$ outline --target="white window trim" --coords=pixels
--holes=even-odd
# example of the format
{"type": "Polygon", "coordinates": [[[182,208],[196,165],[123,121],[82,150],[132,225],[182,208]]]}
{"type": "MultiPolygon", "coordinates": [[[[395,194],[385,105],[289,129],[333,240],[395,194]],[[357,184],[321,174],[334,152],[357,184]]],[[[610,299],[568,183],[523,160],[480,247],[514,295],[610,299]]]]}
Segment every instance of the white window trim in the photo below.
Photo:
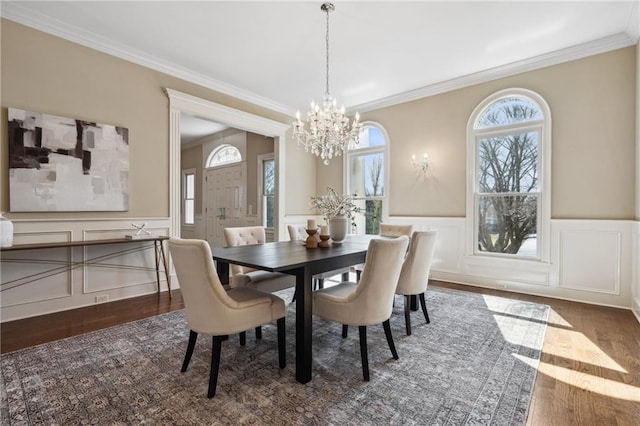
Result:
{"type": "Polygon", "coordinates": [[[486,257],[498,261],[537,261],[550,263],[551,227],[551,133],[552,124],[550,108],[544,98],[532,91],[520,88],[511,88],[499,91],[485,98],[473,111],[467,123],[467,180],[466,215],[466,245],[465,254],[476,259],[486,257]],[[488,129],[474,129],[474,125],[478,118],[490,104],[507,97],[522,97],[535,103],[539,108],[543,116],[542,120],[532,122],[501,127],[500,130],[506,133],[515,128],[540,128],[540,138],[538,160],[540,165],[539,188],[539,203],[537,237],[537,242],[539,249],[539,258],[487,253],[476,253],[475,246],[475,231],[477,227],[477,217],[475,209],[475,191],[477,180],[477,138],[488,133],[496,133],[488,129]]]}
{"type": "Polygon", "coordinates": [[[236,146],[229,144],[222,144],[214,149],[208,156],[205,164],[205,168],[211,168],[220,167],[228,165],[231,165],[242,162],[242,155],[240,151],[236,146]],[[227,162],[220,164],[214,165],[210,165],[214,157],[222,150],[229,147],[235,148],[238,152],[241,158],[237,161],[231,162],[227,162]]]}
{"type": "Polygon", "coordinates": [[[196,191],[195,187],[196,181],[196,169],[194,168],[182,170],[182,182],[181,217],[181,227],[195,227],[195,211],[196,191]],[[194,224],[186,223],[186,187],[186,176],[191,174],[194,178],[194,224]]]}
{"type": "MultiPolygon", "coordinates": [[[[275,157],[274,153],[264,154],[258,155],[257,160],[257,169],[258,173],[257,178],[257,186],[258,190],[256,207],[257,205],[257,217],[259,218],[261,226],[262,225],[267,229],[272,229],[274,228],[266,228],[266,225],[263,215],[263,175],[264,171],[263,162],[267,160],[274,160],[275,162],[275,157]]],[[[277,196],[277,185],[275,189],[276,191],[276,198],[277,196]]]]}
{"type": "Polygon", "coordinates": [[[346,176],[343,180],[343,194],[348,194],[350,186],[349,159],[351,154],[364,154],[376,152],[382,152],[384,156],[384,197],[370,197],[373,199],[382,199],[382,217],[379,222],[387,222],[389,214],[390,168],[390,139],[387,131],[381,124],[373,121],[364,121],[360,123],[362,127],[375,127],[381,131],[385,139],[385,143],[383,148],[377,147],[371,147],[357,148],[350,150],[343,154],[343,176],[346,176]]]}

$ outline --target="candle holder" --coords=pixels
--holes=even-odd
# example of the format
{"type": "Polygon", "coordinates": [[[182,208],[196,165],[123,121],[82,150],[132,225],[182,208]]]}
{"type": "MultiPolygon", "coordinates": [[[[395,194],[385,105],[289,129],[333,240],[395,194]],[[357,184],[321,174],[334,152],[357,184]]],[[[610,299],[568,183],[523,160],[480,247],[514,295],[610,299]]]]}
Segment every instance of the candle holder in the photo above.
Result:
{"type": "Polygon", "coordinates": [[[308,235],[307,240],[306,238],[305,244],[307,248],[317,248],[318,246],[318,241],[315,236],[316,232],[317,234],[317,229],[307,229],[305,230],[308,235]]]}
{"type": "Polygon", "coordinates": [[[322,235],[318,236],[320,237],[319,247],[323,248],[327,248],[330,247],[330,244],[328,240],[330,239],[330,235],[322,235]]]}

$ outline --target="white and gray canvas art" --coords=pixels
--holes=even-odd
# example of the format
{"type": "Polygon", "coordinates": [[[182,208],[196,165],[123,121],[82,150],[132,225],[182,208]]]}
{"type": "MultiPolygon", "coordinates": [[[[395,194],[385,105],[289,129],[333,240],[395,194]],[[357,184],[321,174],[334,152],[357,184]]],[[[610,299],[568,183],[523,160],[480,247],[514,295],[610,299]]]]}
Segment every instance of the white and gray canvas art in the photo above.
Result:
{"type": "Polygon", "coordinates": [[[128,189],[129,161],[128,128],[16,109],[8,107],[10,212],[23,212],[127,211],[129,207],[129,193],[128,189]]]}

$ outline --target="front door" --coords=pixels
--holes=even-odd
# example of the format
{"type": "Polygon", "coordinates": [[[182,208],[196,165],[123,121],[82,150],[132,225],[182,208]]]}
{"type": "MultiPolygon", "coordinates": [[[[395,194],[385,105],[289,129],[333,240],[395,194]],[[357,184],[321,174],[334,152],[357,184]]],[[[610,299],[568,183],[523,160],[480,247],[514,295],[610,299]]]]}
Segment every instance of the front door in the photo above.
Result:
{"type": "Polygon", "coordinates": [[[226,245],[223,231],[225,227],[243,226],[245,222],[246,188],[246,162],[231,164],[205,170],[206,204],[206,218],[207,240],[212,247],[222,247],[226,245]]]}

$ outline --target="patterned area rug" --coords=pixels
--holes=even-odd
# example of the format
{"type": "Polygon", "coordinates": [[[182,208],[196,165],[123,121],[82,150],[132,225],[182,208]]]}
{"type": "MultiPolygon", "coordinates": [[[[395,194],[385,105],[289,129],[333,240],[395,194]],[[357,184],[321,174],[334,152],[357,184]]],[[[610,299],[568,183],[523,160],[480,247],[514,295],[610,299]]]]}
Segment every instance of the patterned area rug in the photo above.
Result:
{"type": "MultiPolygon", "coordinates": [[[[406,337],[401,297],[397,298],[391,325],[400,360],[392,360],[381,326],[368,327],[371,382],[362,381],[357,328],[351,326],[348,339],[341,339],[341,325],[314,318],[314,378],[307,386],[295,382],[295,307],[290,305],[287,321],[287,368],[278,369],[275,324],[263,327],[263,339],[257,342],[253,333],[247,333],[247,345],[241,348],[236,335],[223,343],[221,366],[216,397],[210,400],[206,398],[210,360],[211,338],[200,335],[188,372],[179,373],[189,335],[183,310],[3,355],[0,362],[2,371],[0,418],[2,425],[51,424],[169,424],[173,425],[246,424],[309,425],[348,424],[448,425],[477,424],[516,425],[525,423],[548,317],[548,306],[446,289],[431,289],[426,293],[431,324],[425,324],[421,311],[412,313],[413,334],[406,337]]],[[[291,292],[280,292],[287,300],[291,300],[291,292]]]]}

